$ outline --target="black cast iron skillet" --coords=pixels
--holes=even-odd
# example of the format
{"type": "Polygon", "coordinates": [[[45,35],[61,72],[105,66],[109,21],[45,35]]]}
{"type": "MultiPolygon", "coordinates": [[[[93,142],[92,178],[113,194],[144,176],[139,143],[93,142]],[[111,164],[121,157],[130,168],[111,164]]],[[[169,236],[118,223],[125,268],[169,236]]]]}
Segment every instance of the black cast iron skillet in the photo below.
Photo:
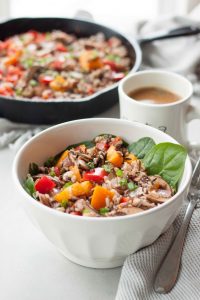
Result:
{"type": "MultiPolygon", "coordinates": [[[[77,100],[47,100],[16,99],[0,96],[0,117],[6,118],[12,121],[23,123],[36,124],[54,124],[75,119],[92,117],[106,110],[117,102],[118,102],[117,83],[90,96],[77,100]]],[[[107,38],[114,36],[118,37],[127,48],[131,62],[131,68],[130,73],[136,72],[140,67],[142,56],[140,45],[149,42],[166,38],[196,34],[200,32],[199,27],[187,27],[181,28],[167,32],[163,32],[155,36],[150,36],[140,40],[130,40],[126,37],[118,32],[101,25],[91,22],[77,19],[55,18],[22,18],[18,19],[13,19],[0,24],[0,40],[3,40],[10,36],[28,31],[29,30],[36,30],[41,32],[45,32],[57,29],[70,33],[74,33],[77,37],[85,37],[100,32],[104,33],[107,38]]]]}

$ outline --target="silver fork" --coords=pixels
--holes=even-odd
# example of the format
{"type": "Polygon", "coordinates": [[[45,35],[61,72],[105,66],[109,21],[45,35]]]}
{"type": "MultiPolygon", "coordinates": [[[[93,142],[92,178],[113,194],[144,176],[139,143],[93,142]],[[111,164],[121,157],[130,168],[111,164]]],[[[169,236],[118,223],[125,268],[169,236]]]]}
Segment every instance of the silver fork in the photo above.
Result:
{"type": "Polygon", "coordinates": [[[169,292],[174,286],[176,282],[178,276],[184,242],[187,231],[188,226],[190,221],[195,207],[197,203],[200,198],[200,157],[194,169],[192,176],[191,184],[188,196],[189,202],[182,224],[179,230],[163,261],[161,265],[155,278],[154,285],[154,290],[158,293],[164,294],[169,292]]]}

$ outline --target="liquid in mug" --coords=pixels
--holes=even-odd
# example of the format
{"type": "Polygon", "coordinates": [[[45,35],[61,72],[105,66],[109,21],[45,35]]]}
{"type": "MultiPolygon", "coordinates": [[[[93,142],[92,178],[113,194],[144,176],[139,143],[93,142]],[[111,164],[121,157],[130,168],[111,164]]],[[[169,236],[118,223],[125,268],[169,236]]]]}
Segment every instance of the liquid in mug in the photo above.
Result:
{"type": "Polygon", "coordinates": [[[128,95],[135,100],[145,103],[156,104],[166,104],[175,102],[180,100],[181,98],[180,96],[170,91],[166,90],[162,88],[156,87],[144,87],[131,91],[128,95]]]}

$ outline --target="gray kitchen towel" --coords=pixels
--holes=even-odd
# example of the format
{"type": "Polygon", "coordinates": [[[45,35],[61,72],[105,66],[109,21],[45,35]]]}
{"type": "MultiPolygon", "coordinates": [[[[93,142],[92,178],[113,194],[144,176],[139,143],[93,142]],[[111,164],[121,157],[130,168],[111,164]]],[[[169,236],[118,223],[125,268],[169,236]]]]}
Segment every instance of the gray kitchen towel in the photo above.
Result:
{"type": "Polygon", "coordinates": [[[8,146],[15,151],[17,151],[20,147],[22,145],[33,136],[41,131],[41,130],[46,128],[47,126],[24,124],[19,123],[15,123],[3,118],[0,118],[0,149],[4,148],[4,147],[8,146]]]}
{"type": "Polygon", "coordinates": [[[164,295],[155,293],[153,289],[153,280],[163,258],[166,253],[175,233],[176,233],[182,221],[186,207],[185,205],[176,219],[173,225],[158,239],[151,245],[129,256],[126,260],[123,267],[116,297],[116,300],[200,300],[200,206],[195,209],[189,228],[183,251],[181,267],[178,280],[175,286],[170,293],[164,295]]]}

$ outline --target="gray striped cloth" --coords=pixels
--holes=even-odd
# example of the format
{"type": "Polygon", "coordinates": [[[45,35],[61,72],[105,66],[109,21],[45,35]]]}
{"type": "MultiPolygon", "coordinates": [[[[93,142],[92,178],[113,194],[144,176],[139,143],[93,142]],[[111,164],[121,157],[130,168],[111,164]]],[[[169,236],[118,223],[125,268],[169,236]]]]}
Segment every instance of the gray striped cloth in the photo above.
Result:
{"type": "Polygon", "coordinates": [[[181,223],[186,209],[186,205],[184,205],[179,215],[172,226],[155,242],[151,245],[129,256],[124,263],[116,297],[116,300],[200,300],[200,204],[195,210],[192,217],[186,239],[182,256],[182,262],[178,280],[175,286],[170,293],[164,295],[155,293],[153,289],[153,280],[160,264],[167,251],[169,246],[181,223]]]}

